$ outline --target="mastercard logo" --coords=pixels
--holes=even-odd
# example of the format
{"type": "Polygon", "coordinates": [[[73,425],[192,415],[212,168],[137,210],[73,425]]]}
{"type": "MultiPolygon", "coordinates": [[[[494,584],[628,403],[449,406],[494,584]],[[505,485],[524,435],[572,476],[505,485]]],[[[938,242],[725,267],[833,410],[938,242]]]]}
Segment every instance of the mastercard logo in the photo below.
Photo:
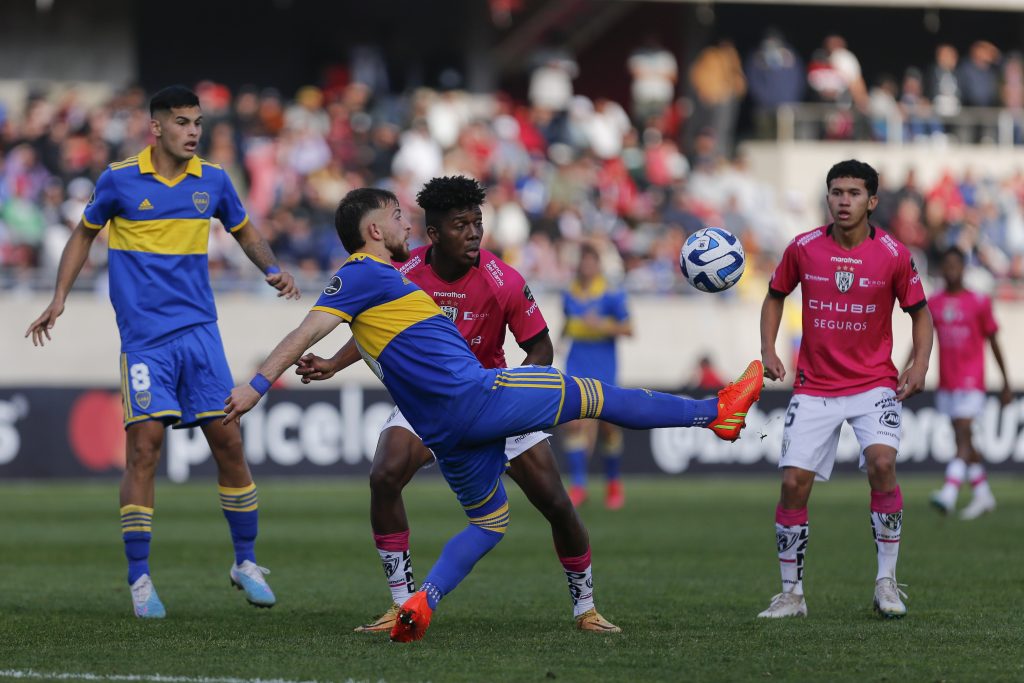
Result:
{"type": "Polygon", "coordinates": [[[105,472],[115,468],[123,470],[125,466],[125,432],[123,424],[123,411],[120,393],[101,391],[89,391],[82,394],[76,399],[71,408],[68,425],[70,446],[79,463],[91,471],[105,472]]]}

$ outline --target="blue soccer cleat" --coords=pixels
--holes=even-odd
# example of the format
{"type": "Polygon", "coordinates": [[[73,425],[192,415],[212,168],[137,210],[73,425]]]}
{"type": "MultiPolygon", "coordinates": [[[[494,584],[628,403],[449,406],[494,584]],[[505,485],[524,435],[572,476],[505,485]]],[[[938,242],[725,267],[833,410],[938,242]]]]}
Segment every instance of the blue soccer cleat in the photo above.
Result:
{"type": "Polygon", "coordinates": [[[264,574],[269,574],[270,570],[259,566],[250,560],[245,560],[239,565],[232,566],[230,573],[231,584],[239,590],[243,590],[248,602],[254,606],[264,608],[271,608],[276,602],[275,595],[264,578],[264,574]]]}
{"type": "Polygon", "coordinates": [[[144,573],[130,587],[133,605],[133,610],[136,617],[156,619],[164,618],[166,614],[164,606],[159,598],[149,575],[144,573]]]}

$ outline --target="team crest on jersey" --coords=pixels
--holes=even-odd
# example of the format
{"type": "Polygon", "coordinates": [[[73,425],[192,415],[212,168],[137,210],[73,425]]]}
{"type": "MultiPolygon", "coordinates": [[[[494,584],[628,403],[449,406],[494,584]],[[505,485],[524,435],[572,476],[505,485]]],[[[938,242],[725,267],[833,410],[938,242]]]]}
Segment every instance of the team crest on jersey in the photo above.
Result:
{"type": "Polygon", "coordinates": [[[140,391],[135,393],[135,402],[138,406],[144,410],[150,406],[151,402],[151,393],[148,391],[140,391]]]}
{"type": "Polygon", "coordinates": [[[445,316],[449,318],[453,323],[457,322],[458,318],[459,311],[457,307],[442,305],[440,307],[445,316]]]}
{"type": "Polygon", "coordinates": [[[209,193],[205,192],[194,192],[192,195],[192,200],[195,207],[200,213],[205,213],[209,207],[210,201],[209,193]]]}
{"type": "Polygon", "coordinates": [[[849,291],[853,284],[854,280],[854,275],[852,271],[841,270],[837,270],[834,277],[837,287],[841,293],[845,293],[849,291]]]}
{"type": "Polygon", "coordinates": [[[331,279],[323,291],[324,294],[329,296],[335,294],[341,290],[342,286],[342,281],[339,276],[335,275],[331,279]]]}

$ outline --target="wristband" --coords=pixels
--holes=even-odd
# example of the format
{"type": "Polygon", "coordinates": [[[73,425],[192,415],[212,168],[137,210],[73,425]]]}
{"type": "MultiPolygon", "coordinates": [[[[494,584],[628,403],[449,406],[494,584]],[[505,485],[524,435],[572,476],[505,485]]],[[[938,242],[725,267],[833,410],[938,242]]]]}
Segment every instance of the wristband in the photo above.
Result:
{"type": "Polygon", "coordinates": [[[265,274],[268,275],[279,274],[281,271],[280,267],[276,265],[271,265],[266,268],[265,274]]]}
{"type": "Polygon", "coordinates": [[[262,396],[270,389],[272,382],[260,373],[258,373],[250,380],[249,385],[262,396]]]}

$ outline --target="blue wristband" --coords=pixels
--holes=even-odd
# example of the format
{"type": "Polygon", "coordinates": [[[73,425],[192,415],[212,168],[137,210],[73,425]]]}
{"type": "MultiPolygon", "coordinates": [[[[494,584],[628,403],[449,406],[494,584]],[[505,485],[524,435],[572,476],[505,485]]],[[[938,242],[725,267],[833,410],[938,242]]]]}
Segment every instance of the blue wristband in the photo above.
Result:
{"type": "Polygon", "coordinates": [[[271,381],[258,372],[250,381],[248,384],[262,396],[271,388],[271,381]]]}
{"type": "Polygon", "coordinates": [[[265,272],[267,276],[280,273],[281,271],[280,267],[276,265],[270,265],[265,272]]]}

